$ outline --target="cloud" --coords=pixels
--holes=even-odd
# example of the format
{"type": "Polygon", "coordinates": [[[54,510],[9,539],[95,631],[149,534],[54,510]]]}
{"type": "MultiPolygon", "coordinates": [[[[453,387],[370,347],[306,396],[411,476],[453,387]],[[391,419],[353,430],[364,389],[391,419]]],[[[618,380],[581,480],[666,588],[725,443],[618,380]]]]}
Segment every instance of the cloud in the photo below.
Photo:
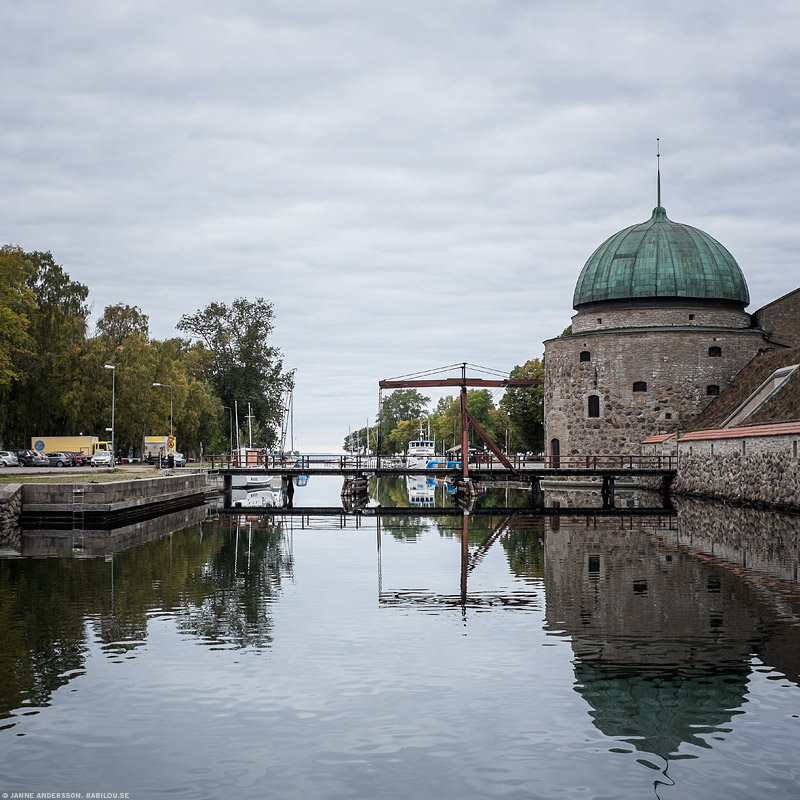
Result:
{"type": "Polygon", "coordinates": [[[661,137],[664,204],[673,219],[703,228],[730,248],[748,277],[754,308],[796,287],[797,242],[794,200],[798,179],[798,6],[788,0],[702,6],[683,0],[664,8],[627,0],[571,3],[492,1],[393,4],[365,2],[123,2],[69,1],[59,4],[33,2],[19,8],[0,34],[0,71],[4,101],[0,167],[10,190],[0,200],[4,241],[52,252],[73,278],[88,284],[97,310],[114,301],[138,305],[149,315],[154,336],[172,336],[177,319],[215,300],[263,296],[275,303],[276,339],[297,376],[296,422],[302,444],[339,443],[348,428],[375,414],[378,378],[464,360],[506,369],[542,354],[542,342],[568,325],[575,279],[594,248],[618,229],[648,218],[655,201],[655,138],[661,137]]]}

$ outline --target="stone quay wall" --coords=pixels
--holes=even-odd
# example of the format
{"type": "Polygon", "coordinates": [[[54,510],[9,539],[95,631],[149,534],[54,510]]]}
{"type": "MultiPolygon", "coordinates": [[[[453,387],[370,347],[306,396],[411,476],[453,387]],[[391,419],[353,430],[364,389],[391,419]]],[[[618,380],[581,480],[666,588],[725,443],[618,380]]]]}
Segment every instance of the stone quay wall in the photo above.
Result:
{"type": "Polygon", "coordinates": [[[20,516],[22,505],[22,484],[7,484],[0,487],[0,547],[9,547],[18,550],[21,538],[20,516]]]}
{"type": "Polygon", "coordinates": [[[677,476],[672,486],[673,493],[691,495],[749,505],[796,510],[800,509],[800,465],[792,439],[797,437],[764,437],[764,443],[755,438],[729,441],[729,447],[720,447],[721,442],[714,442],[715,448],[713,455],[709,443],[693,442],[691,453],[686,445],[680,447],[677,476]],[[742,452],[742,442],[746,442],[745,453],[742,452]],[[777,439],[784,440],[781,447],[777,439]]]}

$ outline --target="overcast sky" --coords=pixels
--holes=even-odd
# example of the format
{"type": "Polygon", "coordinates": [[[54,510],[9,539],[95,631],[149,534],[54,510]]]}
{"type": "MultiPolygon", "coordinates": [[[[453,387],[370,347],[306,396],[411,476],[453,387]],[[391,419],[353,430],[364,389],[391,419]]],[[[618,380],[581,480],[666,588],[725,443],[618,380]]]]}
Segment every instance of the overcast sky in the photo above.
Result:
{"type": "Polygon", "coordinates": [[[543,353],[543,342],[569,325],[573,289],[582,265],[600,243],[619,229],[648,219],[656,200],[656,137],[661,138],[663,202],[671,219],[697,226],[722,242],[736,257],[749,284],[753,310],[800,285],[798,206],[800,183],[800,4],[795,0],[648,3],[637,0],[380,1],[160,0],[28,0],[5,8],[0,34],[1,135],[0,240],[31,250],[49,250],[72,278],[89,286],[96,317],[110,303],[137,305],[149,318],[153,337],[170,338],[181,315],[241,296],[267,298],[275,307],[277,344],[288,368],[296,368],[295,446],[306,451],[339,447],[346,432],[375,419],[379,379],[463,361],[505,370],[543,353]]]}

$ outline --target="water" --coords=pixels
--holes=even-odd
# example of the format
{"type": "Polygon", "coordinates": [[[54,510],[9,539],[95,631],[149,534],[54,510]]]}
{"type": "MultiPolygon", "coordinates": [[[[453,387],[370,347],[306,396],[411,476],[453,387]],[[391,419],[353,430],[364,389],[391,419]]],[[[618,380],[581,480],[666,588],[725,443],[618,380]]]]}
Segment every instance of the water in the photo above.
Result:
{"type": "MultiPolygon", "coordinates": [[[[58,557],[0,559],[0,765],[0,792],[129,793],[130,798],[647,798],[784,798],[800,796],[800,588],[797,575],[800,518],[681,502],[676,512],[642,517],[469,515],[466,519],[468,548],[462,548],[463,517],[313,517],[222,516],[161,533],[123,550],[91,558],[92,543],[75,539],[76,551],[58,557]]],[[[338,504],[338,485],[312,480],[294,499],[314,506],[338,504]]],[[[485,497],[487,504],[524,504],[524,494],[485,497]]],[[[396,485],[381,488],[383,504],[390,493],[403,496],[396,485]]]]}

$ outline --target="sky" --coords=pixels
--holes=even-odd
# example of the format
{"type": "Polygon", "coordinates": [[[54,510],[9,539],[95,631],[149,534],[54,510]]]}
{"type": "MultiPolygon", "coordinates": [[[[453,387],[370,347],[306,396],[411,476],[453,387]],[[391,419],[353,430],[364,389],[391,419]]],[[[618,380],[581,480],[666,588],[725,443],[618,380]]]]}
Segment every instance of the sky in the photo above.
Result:
{"type": "Polygon", "coordinates": [[[656,138],[660,139],[663,204],[672,220],[699,227],[726,245],[743,269],[754,309],[800,286],[798,204],[800,179],[800,4],[793,0],[644,3],[639,0],[404,0],[225,0],[66,0],[7,4],[0,29],[0,179],[0,242],[51,253],[72,279],[88,285],[95,320],[110,303],[137,306],[148,316],[153,338],[173,337],[181,315],[240,297],[265,297],[275,308],[274,344],[282,350],[286,369],[295,369],[294,446],[305,452],[339,450],[349,429],[375,422],[379,380],[465,362],[503,371],[543,355],[543,340],[559,335],[570,322],[573,290],[583,264],[601,242],[622,228],[648,219],[656,202],[656,138]]]}

